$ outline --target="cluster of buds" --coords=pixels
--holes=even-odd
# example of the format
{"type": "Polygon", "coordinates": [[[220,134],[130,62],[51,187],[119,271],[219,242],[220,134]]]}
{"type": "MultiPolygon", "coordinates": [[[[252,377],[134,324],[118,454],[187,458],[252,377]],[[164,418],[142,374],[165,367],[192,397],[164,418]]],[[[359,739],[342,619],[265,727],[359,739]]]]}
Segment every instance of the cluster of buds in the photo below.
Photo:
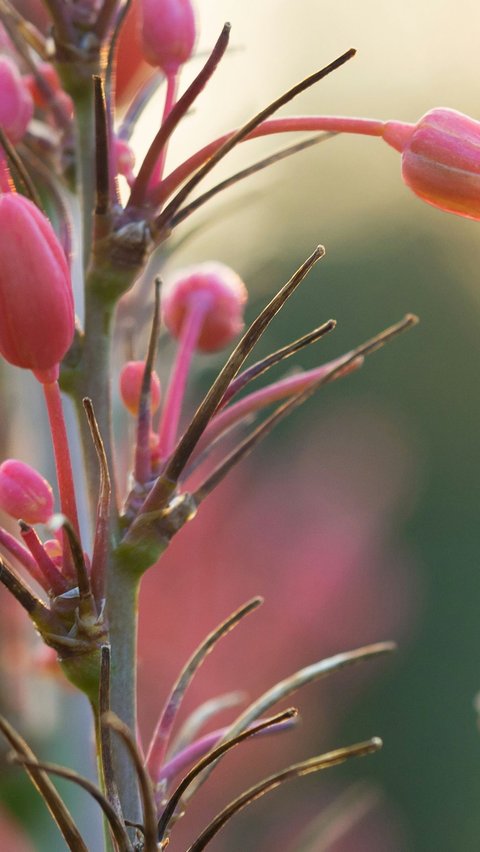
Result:
{"type": "MultiPolygon", "coordinates": [[[[126,826],[141,824],[145,849],[164,848],[188,786],[226,750],[258,730],[288,727],[294,711],[258,723],[259,716],[300,685],[350,663],[392,650],[386,643],[346,654],[306,669],[250,707],[233,727],[189,744],[172,758],[166,753],[173,721],[187,682],[213,644],[259,603],[249,603],[224,623],[193,657],[168,700],[144,760],[131,732],[136,729],[135,672],[136,591],[143,572],[155,565],[174,535],[196,514],[203,500],[276,424],[324,385],[361,367],[365,356],[417,321],[412,315],[337,359],[273,382],[235,399],[258,377],[334,329],[331,319],[248,367],[243,365],[265,330],[325,251],[318,246],[237,340],[225,364],[191,419],[185,418],[185,396],[194,356],[229,347],[243,329],[247,290],[237,273],[218,262],[192,266],[156,287],[148,351],[144,360],[128,360],[120,374],[120,396],[136,423],[132,484],[126,494],[116,495],[110,414],[110,352],[112,319],[119,300],[143,272],[152,251],[168,239],[173,229],[220,191],[276,161],[339,132],[368,135],[383,139],[401,153],[403,179],[418,196],[441,209],[479,219],[479,123],[448,109],[433,110],[415,124],[331,116],[272,117],[279,108],[347,62],[356,53],[352,49],[285,93],[238,129],[224,133],[165,175],[166,154],[172,135],[210,79],[228,48],[230,27],[226,24],[204,65],[181,96],[177,96],[182,68],[193,54],[197,25],[190,0],[141,0],[141,53],[156,70],[140,87],[118,125],[115,113],[115,47],[126,9],[116,0],[87,0],[71,4],[50,0],[48,34],[5,3],[3,22],[8,35],[0,59],[2,153],[0,165],[0,354],[14,366],[33,371],[45,395],[57,472],[60,514],[55,516],[52,489],[40,474],[17,459],[0,466],[0,508],[19,522],[19,538],[0,528],[1,579],[29,614],[43,639],[56,650],[70,679],[88,694],[97,717],[98,747],[107,797],[96,791],[119,849],[134,849],[126,826]],[[311,130],[317,135],[257,163],[190,200],[191,194],[238,143],[264,135],[311,130]],[[92,552],[82,545],[68,437],[64,421],[59,381],[79,408],[89,491],[94,499],[92,552]],[[70,270],[70,216],[65,207],[65,188],[76,189],[83,215],[83,231],[72,247],[84,260],[85,327],[75,322],[70,270]],[[129,142],[137,120],[157,86],[165,82],[165,103],[161,123],[138,169],[129,142]],[[170,378],[162,394],[155,368],[160,321],[177,343],[170,378]],[[143,823],[130,767],[120,753],[111,762],[104,721],[124,740],[136,764],[143,803],[143,823]],[[60,223],[58,236],[38,200],[35,183],[38,178],[47,192],[49,209],[60,223]],[[173,794],[167,794],[172,778],[200,757],[200,761],[173,794]],[[126,177],[128,197],[121,199],[117,176],[126,177]],[[252,419],[274,406],[261,422],[250,429],[252,419]],[[32,527],[47,525],[45,540],[32,527]],[[124,722],[108,715],[110,704],[124,722]],[[118,786],[125,820],[114,790],[118,786]],[[133,671],[121,670],[127,658],[133,671]]],[[[308,768],[299,763],[287,778],[378,749],[374,740],[321,756],[308,768]]],[[[71,848],[83,849],[71,825],[66,828],[57,798],[42,790],[71,848]]],[[[239,805],[219,816],[191,848],[201,850],[239,805]]],[[[16,741],[9,728],[1,723],[2,733],[16,741]]]]}

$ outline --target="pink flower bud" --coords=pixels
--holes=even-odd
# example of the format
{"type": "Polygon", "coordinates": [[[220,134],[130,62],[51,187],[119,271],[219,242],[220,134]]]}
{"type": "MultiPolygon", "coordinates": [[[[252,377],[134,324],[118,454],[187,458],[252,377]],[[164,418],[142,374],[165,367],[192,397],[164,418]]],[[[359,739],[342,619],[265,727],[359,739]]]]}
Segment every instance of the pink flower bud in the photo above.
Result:
{"type": "Polygon", "coordinates": [[[58,377],[58,366],[71,344],[74,332],[74,308],[69,268],[64,253],[49,221],[31,201],[15,193],[0,195],[0,352],[11,364],[32,370],[41,382],[52,382],[58,377]]]}
{"type": "Polygon", "coordinates": [[[142,0],[141,5],[142,20],[141,35],[143,55],[147,62],[154,66],[161,68],[167,76],[175,74],[182,65],[190,58],[194,46],[196,33],[194,12],[190,0],[142,0]]]}
{"type": "Polygon", "coordinates": [[[0,508],[15,519],[22,519],[28,524],[46,523],[53,513],[54,507],[54,499],[51,486],[39,473],[27,464],[15,459],[8,459],[0,465],[0,508]]]}
{"type": "Polygon", "coordinates": [[[227,266],[219,263],[205,263],[183,270],[172,280],[163,286],[161,293],[163,318],[169,330],[175,337],[179,337],[186,314],[200,295],[203,301],[210,302],[205,312],[196,347],[206,352],[216,351],[227,345],[243,328],[243,310],[248,296],[246,288],[239,276],[227,266]]]}
{"type": "MultiPolygon", "coordinates": [[[[135,416],[138,414],[142,382],[145,366],[145,361],[130,361],[125,364],[122,369],[120,375],[120,392],[122,400],[127,409],[135,416]]],[[[151,388],[151,407],[152,411],[156,411],[160,404],[161,391],[160,386],[160,381],[156,372],[152,370],[150,390],[151,388]]]]}
{"type": "Polygon", "coordinates": [[[0,56],[0,125],[12,143],[16,143],[21,140],[33,115],[33,102],[29,91],[14,63],[5,56],[0,56]]]}
{"type": "Polygon", "coordinates": [[[407,185],[423,200],[443,210],[474,219],[480,219],[480,123],[457,111],[445,108],[437,108],[427,113],[414,126],[392,121],[387,123],[383,135],[385,140],[402,153],[402,175],[407,185]]]}

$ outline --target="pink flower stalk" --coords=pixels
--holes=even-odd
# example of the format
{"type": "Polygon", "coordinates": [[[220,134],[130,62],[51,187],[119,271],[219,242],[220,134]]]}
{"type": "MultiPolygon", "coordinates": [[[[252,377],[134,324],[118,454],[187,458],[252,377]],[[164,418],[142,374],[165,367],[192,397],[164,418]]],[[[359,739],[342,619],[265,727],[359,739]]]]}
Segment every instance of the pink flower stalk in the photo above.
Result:
{"type": "Polygon", "coordinates": [[[33,100],[25,83],[13,62],[5,56],[0,56],[0,89],[1,93],[0,104],[0,126],[12,143],[17,143],[22,139],[33,114],[33,100]]]}
{"type": "Polygon", "coordinates": [[[13,365],[32,370],[39,382],[51,382],[57,380],[61,361],[71,344],[74,332],[74,309],[69,267],[62,248],[48,220],[32,202],[15,192],[0,194],[0,354],[13,365]]]}
{"type": "Polygon", "coordinates": [[[14,459],[9,459],[0,464],[0,508],[15,519],[21,518],[29,524],[47,523],[54,510],[54,498],[51,486],[37,471],[24,462],[14,459]]]}
{"type": "Polygon", "coordinates": [[[427,112],[414,126],[397,122],[388,122],[382,137],[402,154],[402,177],[415,194],[428,203],[443,210],[476,220],[480,220],[480,122],[452,109],[438,108],[427,112]]]}
{"type": "Polygon", "coordinates": [[[159,429],[159,453],[162,458],[166,458],[172,450],[175,442],[188,373],[193,353],[197,349],[207,352],[217,351],[227,345],[243,328],[243,310],[248,295],[244,284],[237,274],[223,264],[215,263],[206,263],[184,270],[164,286],[161,294],[163,319],[170,332],[180,340],[177,355],[173,368],[159,429]]]}
{"type": "MultiPolygon", "coordinates": [[[[473,219],[480,219],[480,157],[479,153],[480,122],[452,109],[438,108],[430,111],[415,124],[403,122],[339,116],[296,116],[267,120],[245,137],[245,141],[267,135],[291,132],[312,131],[359,134],[381,138],[402,154],[402,175],[406,184],[424,201],[445,211],[473,219]]],[[[212,156],[234,133],[230,132],[209,143],[194,154],[150,190],[150,202],[161,205],[189,176],[212,156]]]]}
{"type": "Polygon", "coordinates": [[[176,75],[179,69],[191,56],[195,42],[196,34],[195,18],[193,8],[190,0],[141,0],[141,38],[143,55],[148,63],[161,69],[167,76],[176,75]]]}
{"type": "MultiPolygon", "coordinates": [[[[143,377],[145,369],[145,361],[128,361],[122,368],[119,381],[121,398],[125,406],[134,417],[138,415],[143,377]]],[[[156,371],[152,371],[150,385],[150,401],[152,413],[159,408],[161,396],[161,389],[159,377],[156,371]]]]}

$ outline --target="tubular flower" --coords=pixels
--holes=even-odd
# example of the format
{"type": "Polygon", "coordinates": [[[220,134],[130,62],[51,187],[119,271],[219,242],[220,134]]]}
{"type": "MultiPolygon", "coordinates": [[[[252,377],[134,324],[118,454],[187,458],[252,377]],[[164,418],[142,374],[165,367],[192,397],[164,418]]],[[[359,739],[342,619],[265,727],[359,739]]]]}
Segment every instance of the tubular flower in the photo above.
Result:
{"type": "Polygon", "coordinates": [[[384,139],[402,154],[402,177],[415,194],[428,203],[443,210],[476,220],[480,220],[480,122],[452,109],[438,108],[428,112],[414,126],[392,121],[385,125],[384,139]]]}
{"type": "Polygon", "coordinates": [[[46,523],[53,513],[54,507],[54,500],[51,486],[37,471],[24,462],[14,459],[8,459],[0,465],[0,508],[12,517],[16,519],[20,518],[29,524],[46,523]]]}
{"type": "Polygon", "coordinates": [[[142,49],[144,57],[151,65],[161,68],[166,75],[176,74],[179,68],[190,58],[195,42],[196,32],[194,12],[190,0],[141,0],[141,12],[142,24],[141,29],[142,49]]]}
{"type": "Polygon", "coordinates": [[[0,353],[13,365],[32,370],[41,383],[54,381],[58,375],[59,364],[70,346],[74,332],[74,308],[69,267],[64,253],[49,221],[31,201],[15,193],[7,193],[0,196],[0,353]]]}

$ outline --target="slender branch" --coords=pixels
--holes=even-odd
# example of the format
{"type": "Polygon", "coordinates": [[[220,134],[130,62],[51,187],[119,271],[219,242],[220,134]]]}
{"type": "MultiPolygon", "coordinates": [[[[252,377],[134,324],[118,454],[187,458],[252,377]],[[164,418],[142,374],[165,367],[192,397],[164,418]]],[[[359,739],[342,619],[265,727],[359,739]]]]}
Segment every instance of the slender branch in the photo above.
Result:
{"type": "Polygon", "coordinates": [[[247,357],[274,317],[303,280],[316,262],[324,256],[325,250],[319,245],[292,277],[261,312],[244,334],[217,377],[195,414],[170,459],[164,473],[157,482],[142,508],[142,512],[161,507],[166,490],[168,499],[168,483],[175,483],[178,479],[196,445],[221,401],[230,383],[236,376],[247,357]]]}
{"type": "Polygon", "coordinates": [[[294,86],[275,100],[251,119],[222,144],[206,163],[201,167],[177,194],[166,208],[157,218],[154,223],[153,231],[160,237],[164,228],[169,226],[172,218],[186,199],[207,174],[238,144],[275,112],[302,92],[315,84],[351,59],[356,53],[355,49],[350,49],[331,63],[294,86]]]}
{"type": "Polygon", "coordinates": [[[257,362],[237,376],[231,383],[222,400],[220,408],[224,408],[228,402],[251,382],[275,365],[288,358],[321,339],[324,335],[335,329],[337,324],[335,320],[331,319],[316,328],[292,342],[279,349],[257,362]]]}
{"type": "Polygon", "coordinates": [[[98,458],[100,475],[100,485],[97,506],[91,574],[92,591],[96,602],[99,606],[104,596],[109,546],[109,523],[111,503],[111,484],[108,463],[103,442],[95,415],[91,399],[85,398],[83,404],[98,458]]]}
{"type": "Polygon", "coordinates": [[[46,804],[62,835],[69,849],[73,852],[89,852],[70,813],[45,771],[37,766],[36,756],[22,737],[4,718],[0,716],[0,730],[21,760],[23,758],[34,765],[25,767],[30,779],[46,804]]]}
{"type": "Polygon", "coordinates": [[[232,817],[246,806],[283,783],[290,780],[343,763],[350,758],[365,756],[377,752],[382,746],[382,742],[377,736],[371,739],[348,747],[341,748],[293,765],[283,771],[273,775],[251,788],[232,802],[223,810],[215,818],[189,848],[186,852],[201,852],[226,823],[232,817]]]}
{"type": "Polygon", "coordinates": [[[166,805],[158,824],[158,838],[161,842],[164,837],[170,821],[176,810],[186,790],[190,784],[198,775],[214,761],[244,741],[264,730],[280,724],[297,716],[298,712],[295,708],[290,708],[253,726],[236,736],[224,742],[199,761],[187,774],[170,797],[166,805]]]}
{"type": "Polygon", "coordinates": [[[144,843],[143,848],[144,852],[157,852],[156,808],[152,785],[134,737],[128,726],[123,723],[114,713],[110,712],[103,717],[102,722],[110,727],[122,740],[129,754],[135,770],[142,801],[144,822],[143,827],[144,843]]]}
{"type": "Polygon", "coordinates": [[[202,69],[170,112],[162,124],[145,157],[132,189],[128,205],[130,207],[141,206],[148,188],[157,160],[174,130],[204,88],[215,71],[227,48],[230,35],[230,24],[226,23],[210,55],[202,69]]]}
{"type": "Polygon", "coordinates": [[[54,763],[42,762],[14,753],[11,758],[12,762],[16,763],[30,770],[37,770],[51,774],[70,781],[85,790],[97,803],[103,811],[118,847],[119,852],[133,852],[133,847],[123,824],[110,803],[96,786],[89,780],[70,769],[54,763]]]}
{"type": "Polygon", "coordinates": [[[147,755],[147,763],[152,779],[158,779],[175,719],[186,691],[194,675],[207,656],[213,649],[219,640],[229,633],[245,617],[263,603],[262,599],[257,597],[249,601],[233,613],[213,631],[206,638],[194,653],[182,670],[167,699],[156,726],[147,755]]]}
{"type": "Polygon", "coordinates": [[[135,482],[143,483],[149,481],[151,477],[150,433],[152,416],[151,411],[151,377],[158,344],[160,309],[160,289],[161,283],[160,279],[156,277],[155,284],[154,309],[147,353],[141,388],[137,422],[134,470],[135,482]]]}
{"type": "Polygon", "coordinates": [[[95,127],[95,143],[96,185],[95,216],[105,216],[109,213],[111,205],[110,198],[110,166],[108,132],[107,114],[103,82],[100,76],[96,75],[93,77],[94,93],[95,127]]]}
{"type": "Polygon", "coordinates": [[[15,572],[8,566],[4,560],[0,556],[0,581],[16,599],[32,618],[36,623],[42,616],[45,620],[49,618],[49,610],[37,596],[33,592],[25,582],[17,576],[15,572]]]}
{"type": "Polygon", "coordinates": [[[316,136],[287,147],[237,172],[228,178],[220,182],[204,193],[178,212],[171,220],[171,226],[174,230],[178,225],[217,195],[226,189],[284,159],[300,152],[329,139],[338,134],[330,133],[323,133],[316,136]]]}
{"type": "MultiPolygon", "coordinates": [[[[243,711],[227,732],[225,739],[228,739],[247,729],[257,719],[270,711],[275,704],[288,698],[299,689],[308,684],[324,678],[346,667],[369,661],[391,653],[397,649],[395,643],[387,641],[361,647],[352,651],[341,653],[312,664],[301,669],[273,686],[243,711]]],[[[198,777],[190,787],[186,798],[191,798],[200,785],[204,783],[213,767],[212,765],[198,777]]]]}

